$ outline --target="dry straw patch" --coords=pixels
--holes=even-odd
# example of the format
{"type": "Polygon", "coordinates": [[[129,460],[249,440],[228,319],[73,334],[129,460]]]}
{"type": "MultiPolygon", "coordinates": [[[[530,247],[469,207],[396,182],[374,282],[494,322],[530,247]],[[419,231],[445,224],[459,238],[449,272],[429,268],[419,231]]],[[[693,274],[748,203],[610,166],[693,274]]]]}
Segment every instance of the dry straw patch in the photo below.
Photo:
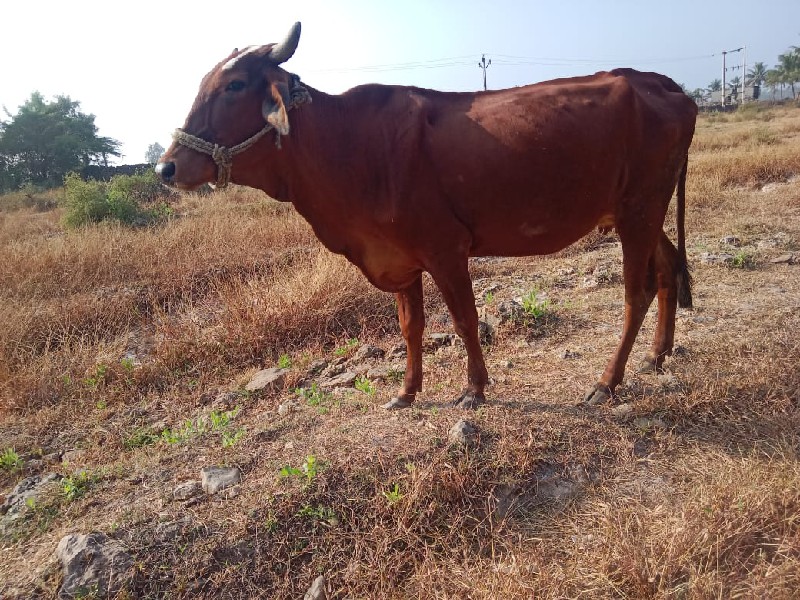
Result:
{"type": "MultiPolygon", "coordinates": [[[[690,160],[687,239],[695,284],[695,311],[680,310],[675,338],[683,350],[667,361],[663,377],[628,375],[616,402],[630,405],[624,417],[611,406],[583,409],[575,402],[600,371],[616,342],[622,319],[621,256],[614,236],[593,235],[553,257],[481,260],[472,264],[476,293],[495,286],[494,299],[478,298],[487,307],[537,289],[551,300],[551,310],[541,321],[501,325],[486,353],[492,377],[491,404],[474,413],[453,412],[448,405],[464,382],[464,352],[458,345],[425,353],[425,389],[415,408],[392,415],[376,408],[392,394],[397,382],[377,382],[374,397],[355,389],[312,404],[293,392],[313,359],[330,358],[351,337],[388,349],[400,342],[392,296],[375,291],[354,267],[322,249],[294,209],[241,188],[177,199],[172,221],[140,230],[101,224],[65,234],[57,211],[25,207],[0,211],[0,395],[0,452],[11,446],[25,457],[27,471],[88,469],[96,478],[84,498],[44,500],[3,542],[0,596],[54,596],[60,577],[46,562],[62,534],[101,530],[125,543],[140,565],[135,596],[300,598],[314,577],[324,573],[333,597],[415,598],[612,597],[631,598],[794,597],[800,581],[800,475],[798,471],[800,290],[796,265],[769,261],[800,249],[799,110],[783,106],[761,113],[701,117],[690,160]],[[187,504],[172,500],[172,488],[213,464],[238,465],[245,477],[238,496],[227,500],[203,498],[187,504]],[[243,431],[235,445],[223,447],[220,432],[187,433],[182,441],[166,442],[162,431],[180,432],[235,404],[239,409],[229,431],[243,431]],[[292,360],[286,388],[258,394],[243,394],[238,387],[254,369],[274,365],[284,353],[292,360]],[[447,431],[460,416],[476,422],[480,435],[466,451],[448,446],[447,431]],[[300,467],[310,455],[321,465],[314,477],[280,477],[282,466],[300,467]],[[76,450],[69,465],[36,467],[39,453],[76,450]],[[702,252],[742,254],[740,267],[701,263],[702,252]],[[587,288],[582,281],[603,266],[600,286],[587,288]],[[301,406],[281,417],[276,407],[291,398],[301,406]],[[722,236],[738,237],[736,248],[720,242],[722,236]]],[[[426,278],[429,330],[450,331],[441,298],[426,278]]],[[[648,347],[655,326],[652,310],[634,350],[634,359],[648,347]]],[[[24,473],[0,470],[0,488],[7,491],[24,473]]]]}

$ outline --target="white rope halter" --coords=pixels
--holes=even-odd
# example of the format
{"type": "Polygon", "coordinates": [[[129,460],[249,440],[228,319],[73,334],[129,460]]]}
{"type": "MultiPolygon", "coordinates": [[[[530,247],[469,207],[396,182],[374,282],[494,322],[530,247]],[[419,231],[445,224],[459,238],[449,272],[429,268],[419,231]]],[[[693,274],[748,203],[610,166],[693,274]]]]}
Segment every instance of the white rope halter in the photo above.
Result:
{"type": "MultiPolygon", "coordinates": [[[[243,152],[252,146],[266,134],[274,128],[271,124],[267,123],[263,129],[244,141],[230,148],[219,145],[190,134],[179,128],[174,131],[172,137],[174,141],[196,151],[211,156],[217,166],[217,177],[216,188],[220,189],[225,187],[230,181],[233,157],[243,152]]],[[[290,102],[287,110],[291,109],[304,103],[311,103],[312,99],[307,89],[299,83],[299,77],[292,75],[292,85],[290,102]]],[[[276,147],[281,148],[280,133],[276,131],[276,147]]]]}

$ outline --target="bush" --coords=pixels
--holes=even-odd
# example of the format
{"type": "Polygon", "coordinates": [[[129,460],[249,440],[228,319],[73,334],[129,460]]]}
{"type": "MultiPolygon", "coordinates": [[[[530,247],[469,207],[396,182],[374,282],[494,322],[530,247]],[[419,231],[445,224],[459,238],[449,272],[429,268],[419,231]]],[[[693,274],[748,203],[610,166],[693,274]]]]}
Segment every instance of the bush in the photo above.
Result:
{"type": "Polygon", "coordinates": [[[65,225],[72,228],[105,220],[115,220],[128,225],[141,225],[168,217],[172,212],[164,200],[156,204],[157,200],[164,197],[164,189],[157,180],[154,171],[140,174],[114,176],[109,183],[92,180],[84,181],[77,174],[71,173],[65,179],[66,212],[64,218],[65,225]],[[150,208],[143,208],[144,203],[151,204],[150,208]]]}

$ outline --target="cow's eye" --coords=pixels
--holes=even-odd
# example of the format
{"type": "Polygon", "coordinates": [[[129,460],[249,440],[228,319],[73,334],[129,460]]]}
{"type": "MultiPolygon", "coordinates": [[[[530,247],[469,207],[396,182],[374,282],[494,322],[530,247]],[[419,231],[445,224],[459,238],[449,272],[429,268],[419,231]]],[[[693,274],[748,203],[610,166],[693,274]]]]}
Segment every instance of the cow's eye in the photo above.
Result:
{"type": "Polygon", "coordinates": [[[236,92],[240,91],[245,88],[246,85],[244,81],[238,80],[234,80],[226,85],[225,91],[236,92]]]}

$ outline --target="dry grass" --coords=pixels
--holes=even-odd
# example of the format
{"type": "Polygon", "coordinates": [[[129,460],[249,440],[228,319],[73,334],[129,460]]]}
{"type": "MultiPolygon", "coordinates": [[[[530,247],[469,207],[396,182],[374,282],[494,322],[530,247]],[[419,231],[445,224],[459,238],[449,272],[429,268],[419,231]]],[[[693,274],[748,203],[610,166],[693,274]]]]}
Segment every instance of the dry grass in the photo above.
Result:
{"type": "MultiPolygon", "coordinates": [[[[425,354],[426,388],[415,409],[391,415],[377,408],[393,391],[394,383],[378,383],[375,397],[354,391],[279,417],[276,405],[290,397],[307,364],[354,337],[388,349],[400,342],[392,297],[372,289],[356,269],[321,249],[308,226],[290,208],[245,189],[179,199],[174,220],[149,230],[100,225],[65,234],[57,211],[22,207],[0,211],[0,403],[0,452],[11,446],[25,456],[28,472],[87,469],[96,479],[83,498],[69,502],[59,493],[45,499],[1,541],[0,594],[13,597],[53,597],[60,578],[49,557],[63,534],[101,530],[125,543],[137,560],[136,597],[300,597],[316,575],[324,574],[333,597],[412,598],[620,597],[629,598],[795,597],[800,581],[800,415],[798,266],[769,262],[781,253],[798,250],[800,235],[800,110],[784,107],[751,115],[700,119],[688,183],[688,243],[695,282],[696,310],[679,312],[676,338],[683,351],[667,362],[667,377],[628,375],[617,402],[631,405],[629,416],[615,416],[611,407],[578,408],[575,402],[602,368],[616,342],[622,315],[620,251],[612,236],[593,235],[554,257],[476,261],[472,268],[478,294],[495,283],[494,303],[540,289],[555,307],[543,322],[501,327],[488,351],[491,404],[468,416],[447,408],[465,378],[463,349],[451,346],[425,354]],[[205,465],[238,465],[246,477],[236,498],[174,503],[170,491],[205,465]],[[172,445],[151,435],[235,405],[243,438],[225,449],[218,433],[204,433],[172,445]],[[285,390],[214,400],[220,391],[237,391],[254,369],[273,365],[284,352],[294,364],[285,390]],[[476,447],[465,451],[448,447],[447,430],[464,415],[481,430],[476,447]],[[701,264],[700,252],[747,253],[749,269],[701,264]],[[283,465],[299,466],[311,454],[324,465],[310,481],[278,476],[283,465]],[[35,462],[38,454],[74,450],[70,464],[50,466],[35,462]],[[609,273],[598,288],[585,289],[580,282],[600,264],[609,273]],[[743,245],[731,250],[718,240],[735,234],[743,245]]],[[[429,329],[448,331],[442,301],[426,279],[429,329]]],[[[633,352],[643,354],[654,331],[650,315],[633,352]]],[[[22,473],[0,470],[2,489],[9,490],[22,473]]]]}

